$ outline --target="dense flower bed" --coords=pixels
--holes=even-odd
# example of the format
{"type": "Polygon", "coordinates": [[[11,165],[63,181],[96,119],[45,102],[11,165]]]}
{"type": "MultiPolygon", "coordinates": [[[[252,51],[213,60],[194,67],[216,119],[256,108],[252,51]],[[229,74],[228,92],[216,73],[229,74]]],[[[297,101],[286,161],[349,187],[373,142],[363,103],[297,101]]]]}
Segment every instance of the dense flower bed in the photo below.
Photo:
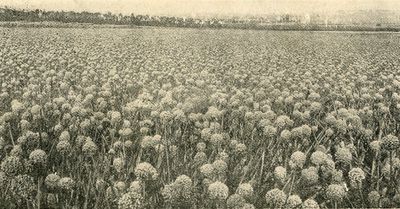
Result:
{"type": "Polygon", "coordinates": [[[272,208],[400,207],[399,172],[400,64],[399,36],[394,34],[325,33],[173,29],[11,29],[1,28],[0,33],[0,191],[0,206],[12,208],[224,208],[234,209],[272,208]]]}

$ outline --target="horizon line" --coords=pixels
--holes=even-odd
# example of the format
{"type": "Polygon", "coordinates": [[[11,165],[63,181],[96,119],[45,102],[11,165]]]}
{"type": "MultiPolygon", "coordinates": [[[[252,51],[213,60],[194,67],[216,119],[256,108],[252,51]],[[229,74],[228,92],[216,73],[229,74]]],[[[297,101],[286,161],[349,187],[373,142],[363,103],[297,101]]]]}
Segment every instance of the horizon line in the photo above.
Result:
{"type": "Polygon", "coordinates": [[[273,15],[281,15],[285,14],[292,15],[296,15],[319,14],[323,13],[328,14],[333,14],[344,11],[344,12],[348,13],[360,11],[374,12],[378,11],[393,12],[399,12],[400,16],[400,9],[353,9],[347,10],[339,9],[334,11],[330,11],[329,13],[321,11],[315,11],[293,12],[287,12],[279,11],[260,13],[252,13],[242,14],[228,13],[206,12],[199,13],[175,14],[158,13],[154,14],[133,12],[118,12],[109,10],[97,11],[93,11],[82,9],[83,10],[71,9],[56,9],[36,8],[38,7],[31,8],[6,5],[1,5],[0,3],[0,8],[7,8],[11,9],[20,10],[32,11],[39,10],[47,12],[84,12],[105,14],[109,13],[113,14],[132,15],[132,14],[137,15],[159,16],[174,17],[201,17],[208,16],[206,17],[214,16],[219,17],[217,16],[232,17],[260,16],[273,15]]]}

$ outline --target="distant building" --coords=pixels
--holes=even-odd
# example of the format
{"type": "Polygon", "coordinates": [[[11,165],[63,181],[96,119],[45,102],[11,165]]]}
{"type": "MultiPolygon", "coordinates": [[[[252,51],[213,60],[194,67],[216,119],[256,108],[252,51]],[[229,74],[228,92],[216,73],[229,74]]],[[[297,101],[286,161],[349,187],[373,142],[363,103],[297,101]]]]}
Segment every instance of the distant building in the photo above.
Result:
{"type": "Polygon", "coordinates": [[[282,17],[279,15],[277,15],[275,19],[276,22],[281,22],[282,21],[282,17]]]}
{"type": "Polygon", "coordinates": [[[308,14],[305,14],[303,20],[301,22],[304,24],[310,24],[311,22],[311,18],[310,14],[306,13],[308,14]]]}

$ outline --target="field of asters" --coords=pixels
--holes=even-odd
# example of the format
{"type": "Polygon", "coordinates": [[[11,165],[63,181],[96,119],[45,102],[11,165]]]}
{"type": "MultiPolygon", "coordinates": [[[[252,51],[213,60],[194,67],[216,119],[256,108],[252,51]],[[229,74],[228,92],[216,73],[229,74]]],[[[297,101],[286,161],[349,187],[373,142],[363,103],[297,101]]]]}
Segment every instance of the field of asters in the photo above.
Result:
{"type": "Polygon", "coordinates": [[[333,208],[400,207],[400,161],[399,157],[400,103],[400,35],[387,33],[378,34],[309,32],[282,32],[226,30],[166,29],[147,28],[139,29],[90,29],[0,28],[0,208],[61,208],[178,209],[333,208]]]}

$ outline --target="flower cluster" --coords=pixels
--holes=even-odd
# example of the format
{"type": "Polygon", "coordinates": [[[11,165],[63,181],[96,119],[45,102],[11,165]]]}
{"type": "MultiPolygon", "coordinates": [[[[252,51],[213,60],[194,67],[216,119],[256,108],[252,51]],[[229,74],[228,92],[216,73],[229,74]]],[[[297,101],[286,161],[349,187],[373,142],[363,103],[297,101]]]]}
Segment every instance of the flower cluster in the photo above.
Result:
{"type": "Polygon", "coordinates": [[[398,132],[400,112],[400,53],[398,39],[390,34],[372,34],[367,36],[360,34],[317,33],[312,35],[305,33],[221,30],[215,31],[148,28],[120,30],[103,27],[94,29],[36,28],[0,28],[0,190],[0,206],[7,208],[218,208],[241,209],[264,208],[331,208],[400,207],[400,195],[398,191],[400,160],[398,132]]]}

